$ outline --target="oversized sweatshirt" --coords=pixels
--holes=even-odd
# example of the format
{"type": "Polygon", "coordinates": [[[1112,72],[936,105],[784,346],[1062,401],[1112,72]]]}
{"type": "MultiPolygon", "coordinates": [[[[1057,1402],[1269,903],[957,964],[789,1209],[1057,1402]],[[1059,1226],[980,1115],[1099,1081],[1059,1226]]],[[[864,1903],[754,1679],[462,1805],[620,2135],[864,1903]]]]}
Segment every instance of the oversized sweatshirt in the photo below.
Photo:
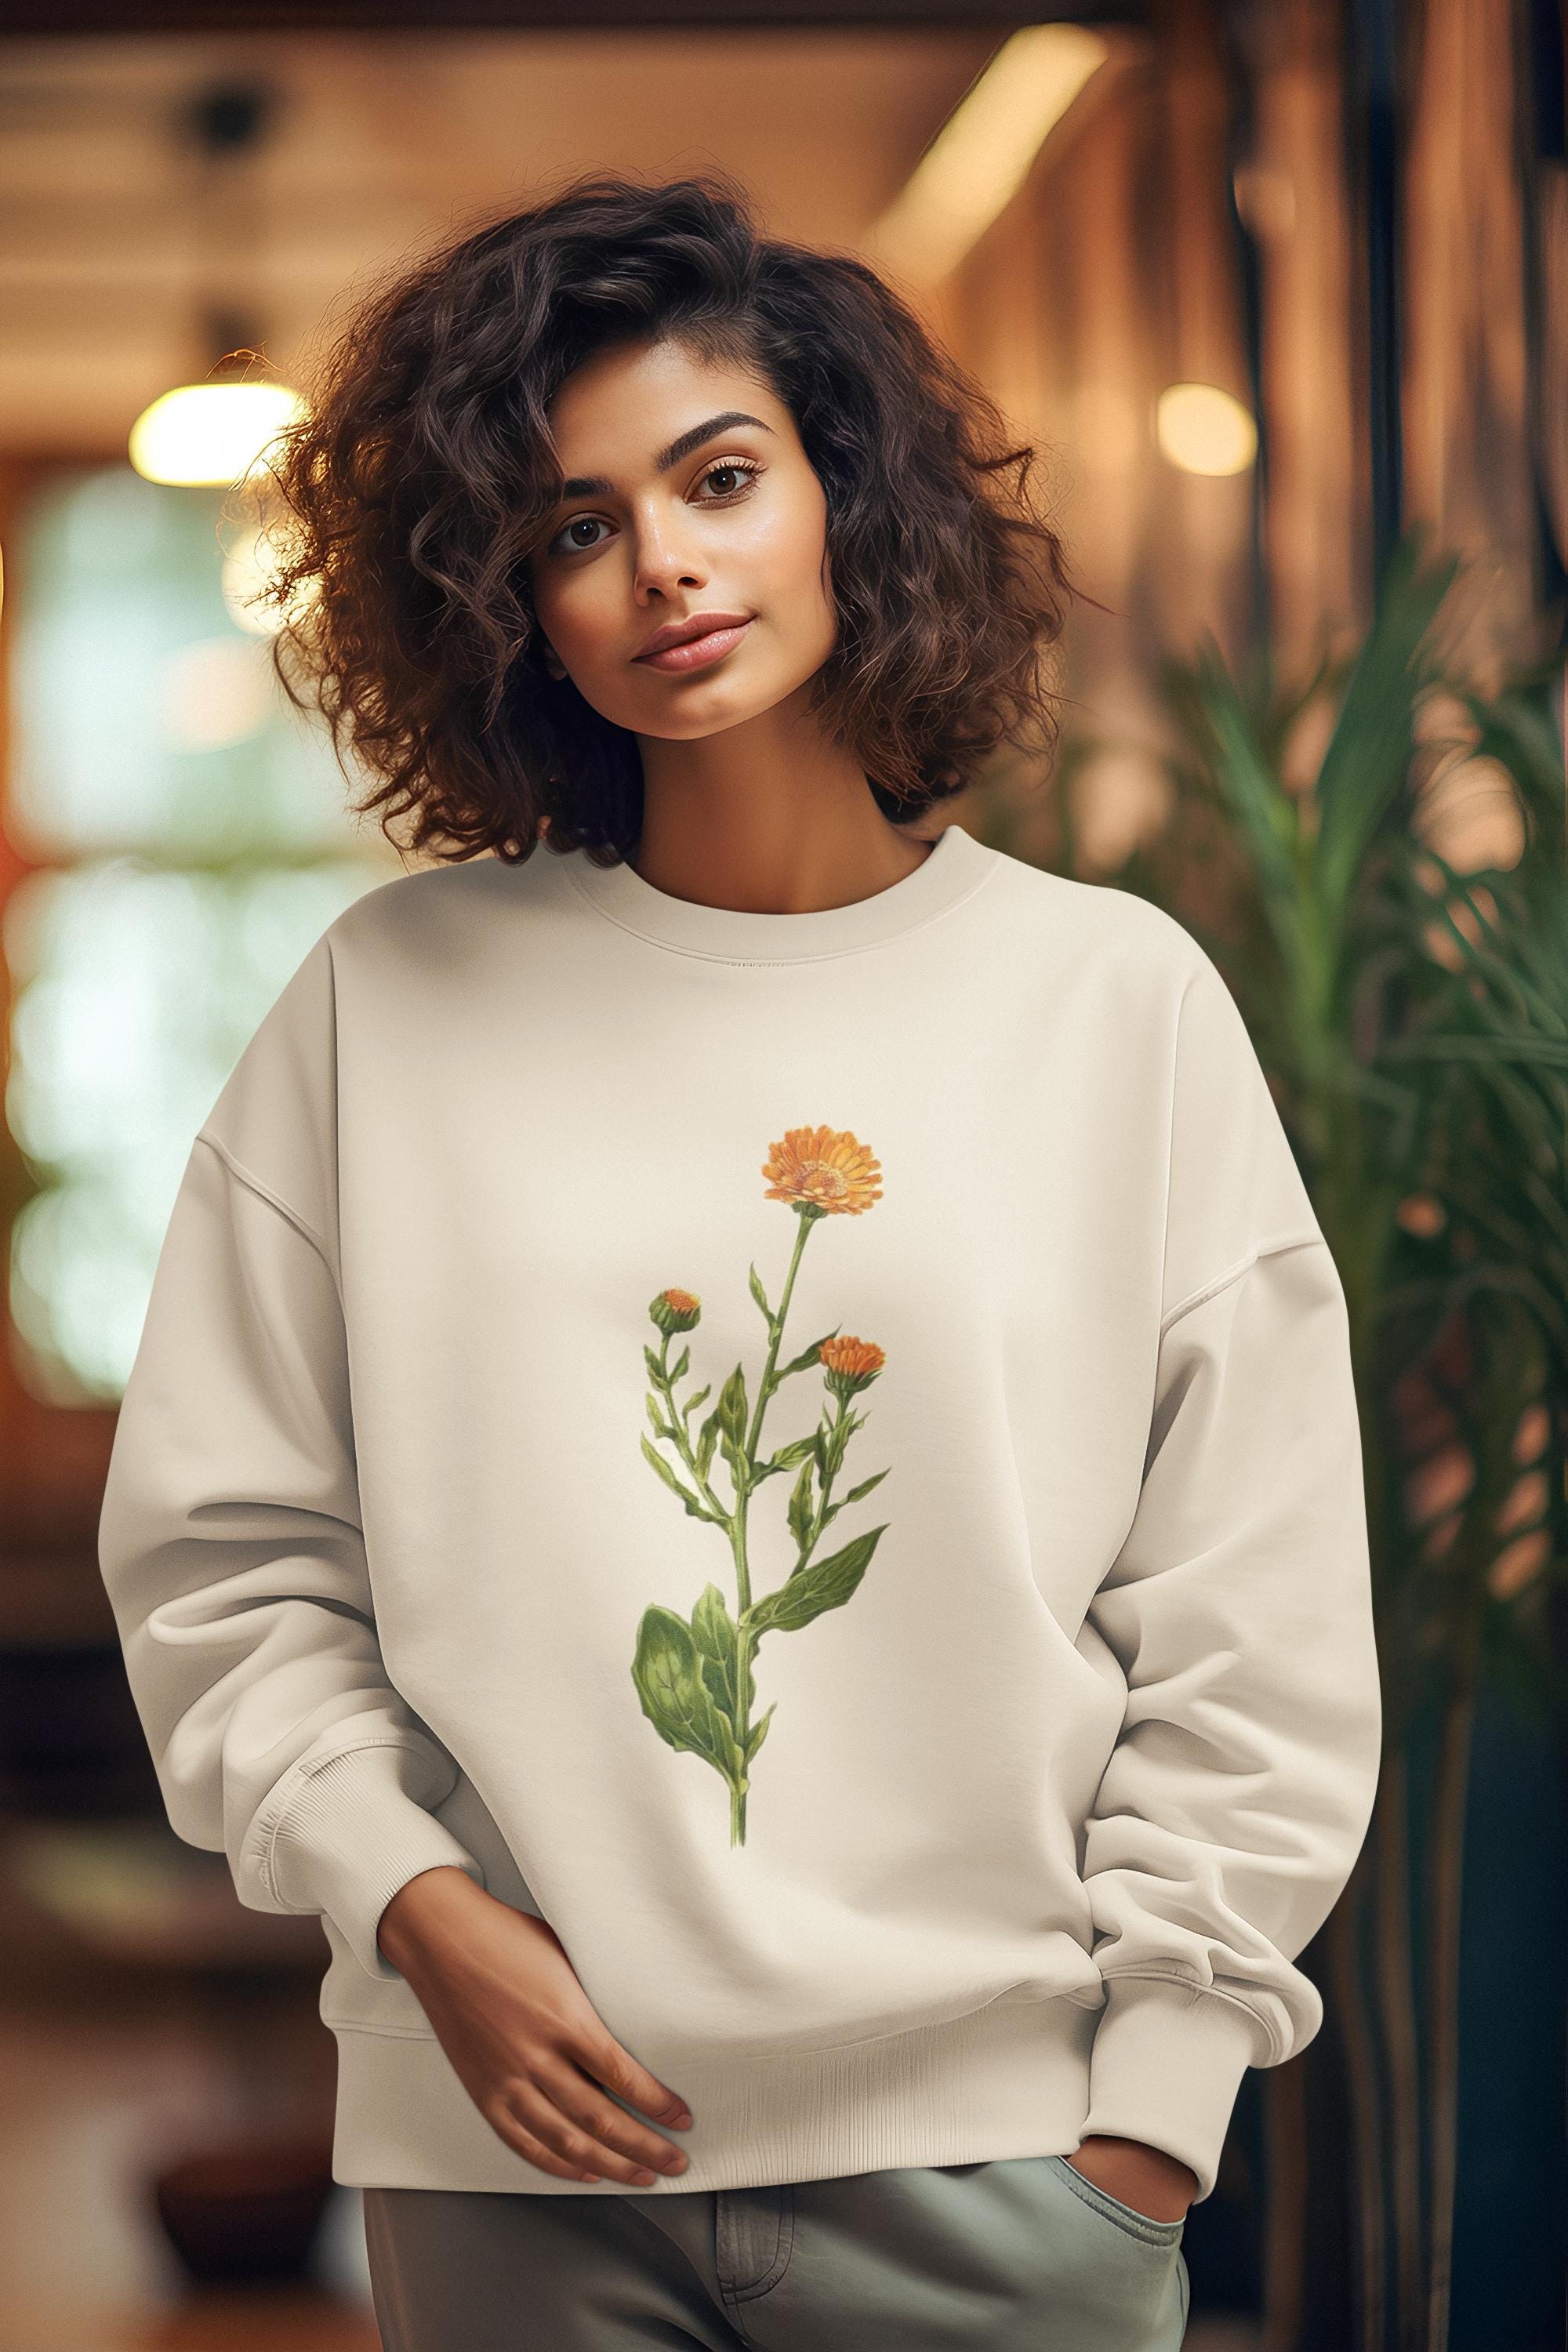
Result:
{"type": "Polygon", "coordinates": [[[718,908],[553,848],[405,873],[340,914],[281,989],[191,1145],[110,1454],[99,1557],[173,1827],[226,1857],[245,1905],[321,1917],[329,1952],[320,2006],[339,2046],[335,2177],[350,2184],[608,2195],[530,2165],[484,2119],[375,1934],[382,1909],[414,1874],[447,1864],[552,1927],[611,2034],[689,2104],[689,2167],[658,2194],[1052,2153],[1109,2133],[1166,2148],[1209,2194],[1242,2075],[1299,2053],[1322,2022],[1320,1992],[1296,1962],[1345,1883],[1371,1817],[1381,1729],[1358,1425],[1343,1292],[1263,1073],[1218,968],[1176,920],[1131,894],[1047,874],[952,825],[900,882],[848,905],[790,915],[718,908]]]}

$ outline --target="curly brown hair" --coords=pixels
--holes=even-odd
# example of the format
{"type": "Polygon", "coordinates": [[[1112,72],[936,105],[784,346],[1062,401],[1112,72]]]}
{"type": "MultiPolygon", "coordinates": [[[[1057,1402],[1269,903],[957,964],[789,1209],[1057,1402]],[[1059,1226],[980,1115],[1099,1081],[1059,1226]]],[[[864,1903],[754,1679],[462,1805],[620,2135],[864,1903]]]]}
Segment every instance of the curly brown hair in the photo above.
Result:
{"type": "Polygon", "coordinates": [[[1046,668],[1073,594],[1061,544],[1031,492],[1035,448],[1012,443],[998,407],[875,271],[855,257],[763,236],[742,188],[718,172],[649,184],[597,173],[575,179],[531,207],[458,234],[369,299],[327,352],[308,409],[271,453],[273,662],[289,699],[325,717],[340,761],[349,745],[374,783],[356,809],[413,823],[402,846],[456,861],[489,851],[516,862],[542,837],[606,862],[628,855],[640,835],[643,782],[637,740],[547,670],[532,604],[528,555],[561,490],[546,410],[569,373],[601,346],[674,338],[707,360],[748,365],[786,404],[823,489],[837,642],[810,684],[817,723],[858,757],[884,815],[902,824],[971,783],[1000,744],[1052,751],[1059,728],[1046,668]]]}

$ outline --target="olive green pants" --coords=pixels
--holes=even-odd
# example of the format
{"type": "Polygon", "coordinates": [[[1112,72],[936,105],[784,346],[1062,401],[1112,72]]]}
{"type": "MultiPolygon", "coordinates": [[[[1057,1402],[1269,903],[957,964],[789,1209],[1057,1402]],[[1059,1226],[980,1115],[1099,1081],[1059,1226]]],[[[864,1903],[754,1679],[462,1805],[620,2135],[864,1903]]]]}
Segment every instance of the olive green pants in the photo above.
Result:
{"type": "Polygon", "coordinates": [[[700,2347],[700,2352],[1177,2352],[1186,2329],[1189,2293],[1181,2221],[1154,2221],[1093,2185],[1058,2156],[898,2168],[783,2185],[703,2191],[527,2194],[367,2188],[363,2193],[372,2286],[385,2352],[630,2352],[630,2347],[700,2347]]]}

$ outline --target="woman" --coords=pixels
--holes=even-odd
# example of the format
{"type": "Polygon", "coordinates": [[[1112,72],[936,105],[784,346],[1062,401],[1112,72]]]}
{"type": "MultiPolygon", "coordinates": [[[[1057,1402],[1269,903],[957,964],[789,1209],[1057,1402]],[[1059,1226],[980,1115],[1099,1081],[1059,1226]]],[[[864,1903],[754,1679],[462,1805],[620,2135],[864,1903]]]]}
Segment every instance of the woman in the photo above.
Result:
{"type": "Polygon", "coordinates": [[[228,1857],[245,1903],[321,1916],[331,1953],[321,2004],[340,2049],[335,2177],[363,2187],[377,2313],[393,2352],[682,2344],[855,2352],[1165,2352],[1185,2329],[1184,2212],[1210,2191],[1242,2073],[1293,2056],[1321,2021],[1318,1993],[1293,1963],[1347,1877],[1370,1815],[1380,1731],[1358,1438],[1342,1290],[1257,1060],[1218,971],[1177,923],[1136,897],[1051,876],[929,820],[1001,744],[1047,740],[1068,572],[995,411],[868,268],[761,237],[736,191],[713,178],[650,187],[595,179],[465,238],[379,298],[342,343],[279,468],[293,519],[279,662],[373,772],[367,803],[438,859],[361,898],[303,960],[192,1147],[121,1419],[103,1509],[101,1564],[174,1827],[228,1857]]]}

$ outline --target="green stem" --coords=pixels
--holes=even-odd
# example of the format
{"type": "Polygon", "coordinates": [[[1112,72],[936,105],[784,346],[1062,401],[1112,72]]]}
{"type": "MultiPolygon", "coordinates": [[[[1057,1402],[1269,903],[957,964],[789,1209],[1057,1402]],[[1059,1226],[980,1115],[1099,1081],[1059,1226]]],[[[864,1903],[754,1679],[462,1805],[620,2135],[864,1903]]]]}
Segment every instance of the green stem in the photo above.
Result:
{"type": "Polygon", "coordinates": [[[754,1468],[763,1419],[772,1390],[773,1374],[794,1284],[811,1220],[800,1216],[795,1244],[777,1312],[770,1326],[770,1346],[760,1381],[751,1425],[742,1448],[736,1480],[736,1505],[732,1534],[740,1610],[742,1614],[750,1607],[752,1600],[746,1542],[746,1521],[751,1485],[747,1473],[754,1468]]]}
{"type": "MultiPolygon", "coordinates": [[[[736,1641],[735,1683],[737,1706],[737,1737],[743,1752],[750,1727],[747,1684],[749,1630],[744,1621],[752,1601],[746,1538],[747,1511],[763,1420],[769,1397],[793,1288],[811,1219],[799,1214],[797,1236],[776,1315],[771,1321],[769,1349],[759,1387],[752,1422],[736,1465],[736,1505],[731,1529],[739,1604],[736,1641]]],[[[731,1844],[744,1843],[746,1779],[731,1786],[731,1844]]]]}
{"type": "Polygon", "coordinates": [[[763,1413],[773,1388],[773,1377],[795,1281],[808,1231],[814,1220],[797,1212],[798,1226],[796,1240],[777,1312],[771,1328],[771,1343],[760,1386],[745,1449],[748,1460],[754,1462],[763,1413]]]}
{"type": "MultiPolygon", "coordinates": [[[[837,1471],[836,1467],[821,1471],[819,1479],[820,1490],[809,1536],[801,1550],[792,1573],[797,1573],[808,1564],[823,1532],[826,1512],[837,1471]]],[[[836,1401],[837,1408],[837,1419],[828,1425],[829,1437],[841,1427],[849,1409],[841,1396],[836,1401]]]]}
{"type": "Polygon", "coordinates": [[[660,1391],[667,1403],[675,1440],[700,1496],[712,1510],[719,1522],[729,1529],[731,1517],[700,1470],[690,1444],[683,1415],[675,1400],[668,1359],[671,1335],[666,1332],[663,1337],[660,1359],[660,1391]]]}

